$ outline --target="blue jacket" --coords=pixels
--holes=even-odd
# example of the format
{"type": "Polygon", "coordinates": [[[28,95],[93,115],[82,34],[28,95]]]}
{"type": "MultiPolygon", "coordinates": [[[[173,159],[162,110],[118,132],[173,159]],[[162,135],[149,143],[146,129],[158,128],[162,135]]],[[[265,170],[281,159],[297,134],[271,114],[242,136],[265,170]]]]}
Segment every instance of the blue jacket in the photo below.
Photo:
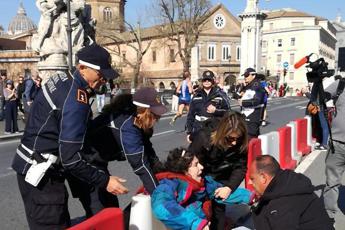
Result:
{"type": "MultiPolygon", "coordinates": [[[[40,154],[45,153],[51,153],[59,157],[59,161],[57,165],[78,178],[88,183],[105,188],[110,177],[102,171],[90,165],[81,157],[81,153],[87,126],[90,117],[91,109],[89,102],[89,96],[87,92],[88,86],[87,82],[83,79],[77,70],[72,77],[62,72],[58,72],[49,78],[37,95],[32,106],[31,110],[22,139],[17,151],[26,155],[25,148],[40,154]]],[[[25,175],[31,165],[16,153],[11,167],[19,174],[25,175]]]]}
{"type": "MultiPolygon", "coordinates": [[[[182,229],[180,230],[189,229],[201,229],[207,225],[208,221],[206,216],[204,203],[210,199],[214,199],[214,192],[217,188],[222,187],[222,184],[218,183],[208,176],[205,177],[203,183],[200,183],[190,178],[190,177],[179,174],[170,173],[167,179],[162,179],[158,187],[154,191],[151,197],[152,199],[152,207],[155,217],[164,223],[168,227],[172,229],[182,229]]],[[[232,193],[224,203],[227,204],[244,203],[248,204],[252,195],[250,191],[242,188],[238,188],[232,193]]],[[[217,199],[216,201],[222,203],[222,201],[217,199]]]]}

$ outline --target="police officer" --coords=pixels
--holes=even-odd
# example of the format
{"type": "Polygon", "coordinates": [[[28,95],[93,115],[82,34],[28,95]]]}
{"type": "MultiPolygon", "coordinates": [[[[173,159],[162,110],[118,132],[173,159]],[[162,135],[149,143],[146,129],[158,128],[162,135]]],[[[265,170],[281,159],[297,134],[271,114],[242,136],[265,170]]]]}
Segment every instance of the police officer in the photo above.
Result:
{"type": "Polygon", "coordinates": [[[243,92],[241,99],[240,98],[239,103],[242,107],[241,113],[245,115],[246,119],[249,137],[250,138],[258,137],[259,134],[260,136],[261,115],[264,104],[264,97],[265,93],[264,89],[260,86],[260,79],[256,78],[257,74],[254,68],[247,68],[243,75],[245,79],[245,83],[246,85],[243,92]]]}
{"type": "Polygon", "coordinates": [[[98,86],[102,78],[111,79],[117,75],[109,63],[110,54],[96,43],[84,48],[76,54],[79,61],[76,72],[71,76],[63,72],[56,72],[46,83],[36,97],[32,107],[21,143],[18,147],[12,165],[17,174],[19,189],[23,199],[27,219],[30,229],[62,229],[70,226],[70,221],[67,204],[68,200],[68,194],[64,184],[65,178],[65,173],[69,173],[86,182],[102,188],[113,194],[123,194],[129,191],[122,185],[123,179],[108,175],[102,171],[88,164],[80,155],[91,110],[89,103],[89,92],[98,86]]]}
{"type": "Polygon", "coordinates": [[[212,118],[216,117],[221,118],[226,112],[230,110],[230,101],[226,93],[215,84],[215,77],[212,71],[207,70],[203,73],[202,78],[202,87],[196,90],[195,94],[191,101],[190,108],[187,118],[186,126],[187,138],[188,141],[192,141],[194,134],[204,127],[205,123],[212,118]]]}

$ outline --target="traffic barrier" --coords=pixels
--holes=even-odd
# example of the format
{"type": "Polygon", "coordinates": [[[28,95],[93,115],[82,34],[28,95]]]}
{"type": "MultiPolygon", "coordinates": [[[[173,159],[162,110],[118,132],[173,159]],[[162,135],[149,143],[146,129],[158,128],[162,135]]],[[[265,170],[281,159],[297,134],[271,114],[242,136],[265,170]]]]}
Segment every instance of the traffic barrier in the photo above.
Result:
{"type": "Polygon", "coordinates": [[[310,145],[313,151],[314,146],[312,134],[312,121],[311,116],[308,116],[308,115],[303,118],[307,119],[307,143],[309,147],[310,145]]]}
{"type": "Polygon", "coordinates": [[[269,155],[273,156],[279,163],[279,134],[277,131],[273,131],[266,134],[261,135],[260,134],[258,138],[261,139],[261,146],[262,154],[265,155],[269,155]]]}
{"type": "Polygon", "coordinates": [[[278,129],[279,137],[279,161],[281,168],[286,169],[295,169],[297,162],[296,160],[292,159],[291,150],[292,145],[291,144],[291,127],[287,126],[285,126],[278,129]]]}
{"type": "Polygon", "coordinates": [[[301,156],[298,152],[297,147],[297,126],[296,122],[292,121],[288,123],[287,126],[291,128],[291,153],[292,159],[297,161],[298,164],[300,162],[302,157],[301,156]]]}
{"type": "Polygon", "coordinates": [[[101,211],[92,217],[86,220],[81,223],[67,229],[70,230],[107,230],[111,229],[124,230],[124,226],[123,213],[121,209],[117,208],[106,208],[101,211]]]}
{"type": "Polygon", "coordinates": [[[138,194],[134,196],[133,195],[132,200],[130,217],[129,226],[129,230],[167,230],[167,229],[163,223],[155,218],[152,214],[151,203],[151,196],[142,194],[138,194]]]}
{"type": "Polygon", "coordinates": [[[296,119],[297,131],[297,149],[300,154],[305,155],[310,153],[311,151],[311,146],[308,146],[307,139],[307,131],[308,127],[307,119],[296,119]]]}
{"type": "Polygon", "coordinates": [[[257,138],[252,138],[249,143],[248,146],[248,152],[247,169],[245,181],[245,187],[250,190],[252,191],[254,190],[252,185],[249,183],[250,179],[249,177],[250,171],[250,166],[257,156],[262,155],[261,148],[261,140],[257,138]]]}

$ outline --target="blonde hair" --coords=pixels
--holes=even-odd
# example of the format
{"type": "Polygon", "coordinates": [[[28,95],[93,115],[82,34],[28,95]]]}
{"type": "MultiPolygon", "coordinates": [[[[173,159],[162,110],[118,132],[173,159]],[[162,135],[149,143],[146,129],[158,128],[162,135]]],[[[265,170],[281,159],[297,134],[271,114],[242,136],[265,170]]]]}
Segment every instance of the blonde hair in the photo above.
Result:
{"type": "Polygon", "coordinates": [[[239,136],[237,142],[237,143],[241,145],[239,147],[241,152],[245,153],[247,151],[248,139],[247,129],[245,121],[241,113],[235,112],[230,112],[226,114],[225,114],[219,123],[217,128],[216,131],[212,132],[211,137],[211,144],[216,146],[226,151],[229,147],[229,143],[226,139],[233,133],[237,133],[239,136]]]}

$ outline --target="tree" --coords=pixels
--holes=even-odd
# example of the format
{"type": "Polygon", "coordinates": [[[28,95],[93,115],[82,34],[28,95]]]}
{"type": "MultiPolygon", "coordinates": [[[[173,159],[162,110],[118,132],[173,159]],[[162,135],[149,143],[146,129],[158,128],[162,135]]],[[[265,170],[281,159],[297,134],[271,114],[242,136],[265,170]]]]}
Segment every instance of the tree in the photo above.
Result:
{"type": "Polygon", "coordinates": [[[136,89],[138,85],[138,81],[141,69],[141,67],[144,55],[146,54],[151,45],[152,40],[148,41],[146,45],[144,45],[142,37],[140,23],[135,27],[126,21],[125,22],[126,32],[119,33],[113,30],[109,30],[107,26],[98,25],[97,29],[100,37],[100,40],[104,40],[103,43],[111,53],[121,58],[123,64],[128,65],[133,69],[131,80],[131,88],[136,89]],[[127,57],[123,55],[121,46],[125,45],[128,49],[128,47],[135,51],[135,60],[131,60],[127,57]]]}
{"type": "Polygon", "coordinates": [[[199,35],[205,28],[204,28],[207,21],[207,14],[211,6],[211,2],[208,0],[157,0],[160,14],[159,16],[161,20],[164,24],[160,27],[161,33],[167,36],[170,41],[176,42],[178,48],[176,53],[180,58],[183,64],[183,69],[188,71],[191,61],[191,50],[195,45],[198,39],[199,35]]]}

